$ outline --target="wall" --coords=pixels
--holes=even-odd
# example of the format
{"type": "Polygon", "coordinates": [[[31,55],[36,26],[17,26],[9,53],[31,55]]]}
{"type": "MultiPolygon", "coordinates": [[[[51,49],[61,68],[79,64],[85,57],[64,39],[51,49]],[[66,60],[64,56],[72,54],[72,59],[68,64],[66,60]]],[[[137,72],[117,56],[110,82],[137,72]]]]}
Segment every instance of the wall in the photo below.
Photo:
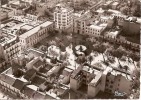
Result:
{"type": "Polygon", "coordinates": [[[100,82],[97,86],[93,86],[89,84],[88,87],[88,93],[87,91],[88,97],[92,98],[96,96],[100,90],[101,84],[100,82]]]}
{"type": "Polygon", "coordinates": [[[77,90],[80,86],[80,82],[79,84],[78,80],[71,78],[70,79],[70,88],[73,90],[77,90]]]}
{"type": "Polygon", "coordinates": [[[29,71],[29,69],[32,69],[34,63],[38,61],[40,59],[37,57],[35,58],[28,63],[27,62],[26,67],[29,71]]]}

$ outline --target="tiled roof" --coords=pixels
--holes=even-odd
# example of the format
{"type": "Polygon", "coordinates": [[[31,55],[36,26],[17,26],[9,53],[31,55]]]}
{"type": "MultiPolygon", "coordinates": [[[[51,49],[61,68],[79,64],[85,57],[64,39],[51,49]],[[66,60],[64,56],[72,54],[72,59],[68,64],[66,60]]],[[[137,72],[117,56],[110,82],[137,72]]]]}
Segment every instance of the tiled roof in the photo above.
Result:
{"type": "Polygon", "coordinates": [[[26,72],[24,76],[25,79],[30,80],[31,77],[35,74],[36,74],[36,70],[32,69],[31,69],[27,71],[26,72]]]}
{"type": "Polygon", "coordinates": [[[33,95],[33,99],[45,99],[46,95],[43,93],[38,91],[34,94],[33,95]]]}
{"type": "Polygon", "coordinates": [[[32,82],[32,84],[36,85],[37,86],[38,86],[45,82],[46,81],[42,78],[36,75],[33,79],[32,82]]]}
{"type": "Polygon", "coordinates": [[[13,87],[14,87],[19,90],[21,91],[24,87],[26,84],[26,83],[18,79],[17,78],[13,85],[13,87]]]}
{"type": "Polygon", "coordinates": [[[5,74],[1,74],[0,76],[0,80],[1,80],[9,84],[9,85],[13,85],[16,79],[13,78],[5,74]]]}
{"type": "Polygon", "coordinates": [[[47,87],[44,83],[39,86],[39,90],[44,91],[45,91],[47,87]]]}
{"type": "Polygon", "coordinates": [[[25,87],[24,87],[23,91],[24,89],[24,94],[28,96],[30,98],[32,98],[33,95],[36,91],[32,89],[27,86],[25,87]]]}

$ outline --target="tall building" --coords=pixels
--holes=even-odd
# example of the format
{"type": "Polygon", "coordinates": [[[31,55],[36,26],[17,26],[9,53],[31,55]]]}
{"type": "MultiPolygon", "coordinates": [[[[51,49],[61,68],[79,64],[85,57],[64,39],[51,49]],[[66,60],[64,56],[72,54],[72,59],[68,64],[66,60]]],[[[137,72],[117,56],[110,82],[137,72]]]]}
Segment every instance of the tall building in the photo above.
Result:
{"type": "Polygon", "coordinates": [[[73,8],[68,7],[64,7],[66,6],[62,4],[58,4],[56,7],[55,11],[54,12],[54,17],[55,25],[56,29],[64,30],[70,28],[73,24],[73,10],[74,12],[73,8]]]}
{"type": "Polygon", "coordinates": [[[82,87],[84,83],[87,87],[87,94],[88,98],[93,98],[101,91],[106,92],[112,94],[114,94],[116,92],[122,93],[126,93],[128,96],[131,92],[132,84],[132,80],[129,73],[127,73],[117,69],[118,68],[112,68],[108,67],[104,70],[102,72],[102,69],[97,67],[90,68],[89,66],[80,66],[71,74],[70,81],[70,88],[75,91],[77,91],[82,87]],[[126,85],[123,84],[127,83],[126,84],[126,85]]]}

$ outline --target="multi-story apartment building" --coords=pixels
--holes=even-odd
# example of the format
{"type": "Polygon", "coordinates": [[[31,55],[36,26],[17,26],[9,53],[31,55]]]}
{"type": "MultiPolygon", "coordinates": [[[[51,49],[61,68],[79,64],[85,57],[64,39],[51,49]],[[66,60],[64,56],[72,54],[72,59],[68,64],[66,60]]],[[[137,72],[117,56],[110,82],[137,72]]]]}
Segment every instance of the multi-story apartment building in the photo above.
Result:
{"type": "Polygon", "coordinates": [[[95,67],[91,68],[88,66],[80,66],[71,74],[70,81],[70,88],[74,90],[75,91],[79,90],[80,87],[81,89],[82,84],[85,84],[87,87],[87,94],[88,98],[92,98],[96,96],[100,91],[106,92],[114,94],[115,92],[126,93],[124,94],[129,95],[131,91],[132,85],[132,80],[129,73],[127,72],[121,71],[115,68],[112,68],[108,67],[104,70],[103,70],[100,68],[95,67]],[[123,84],[127,84],[128,85],[123,85],[123,84]]]}
{"type": "Polygon", "coordinates": [[[10,17],[14,16],[14,11],[11,9],[7,7],[3,6],[2,5],[1,10],[7,13],[8,17],[10,17]]]}
{"type": "Polygon", "coordinates": [[[131,92],[132,86],[133,85],[132,80],[129,73],[123,72],[120,71],[116,69],[112,70],[111,68],[106,68],[109,70],[106,75],[106,78],[105,91],[111,93],[115,93],[117,91],[122,93],[126,93],[128,96],[131,92]],[[127,85],[122,85],[125,84],[127,85]]]}
{"type": "Polygon", "coordinates": [[[4,11],[2,11],[0,12],[1,16],[0,19],[1,21],[7,18],[8,18],[8,13],[4,11]]]}
{"type": "Polygon", "coordinates": [[[6,67],[6,60],[2,58],[0,58],[0,72],[1,72],[6,69],[7,65],[6,67]]]}
{"type": "Polygon", "coordinates": [[[39,20],[37,20],[37,17],[33,15],[33,16],[30,14],[25,15],[27,16],[12,16],[12,17],[5,20],[5,24],[3,21],[1,24],[0,42],[0,56],[4,58],[6,61],[10,62],[12,59],[14,57],[22,51],[22,50],[32,46],[48,36],[48,31],[53,29],[54,25],[53,22],[49,22],[49,21],[44,22],[39,20]]]}
{"type": "Polygon", "coordinates": [[[73,32],[80,34],[84,34],[85,33],[86,23],[88,23],[92,20],[89,19],[92,19],[92,13],[91,15],[90,11],[86,11],[88,12],[83,12],[80,14],[74,14],[73,17],[73,32]]]}
{"type": "Polygon", "coordinates": [[[63,30],[65,30],[71,27],[72,27],[73,23],[73,10],[74,12],[73,8],[67,7],[66,6],[62,4],[58,4],[55,9],[54,13],[54,17],[55,25],[56,29],[63,30]]]}
{"type": "Polygon", "coordinates": [[[19,54],[19,49],[20,51],[19,44],[19,38],[15,36],[8,34],[7,33],[7,37],[2,37],[0,40],[1,40],[0,45],[0,56],[2,57],[8,62],[15,56],[18,54],[19,54]]]}

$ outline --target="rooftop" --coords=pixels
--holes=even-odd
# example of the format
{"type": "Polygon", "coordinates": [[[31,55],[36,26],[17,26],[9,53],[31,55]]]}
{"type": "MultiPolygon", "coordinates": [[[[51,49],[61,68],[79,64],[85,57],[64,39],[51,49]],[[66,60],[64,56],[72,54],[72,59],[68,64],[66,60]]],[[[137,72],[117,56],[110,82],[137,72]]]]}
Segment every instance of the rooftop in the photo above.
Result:
{"type": "Polygon", "coordinates": [[[26,38],[34,34],[35,33],[37,33],[40,29],[41,28],[47,27],[48,26],[52,24],[54,22],[45,21],[47,22],[45,22],[38,26],[34,28],[33,28],[25,33],[21,35],[20,34],[20,38],[26,38]]]}
{"type": "Polygon", "coordinates": [[[39,60],[34,63],[33,65],[36,69],[37,68],[45,64],[44,62],[39,59],[39,60]]]}
{"type": "Polygon", "coordinates": [[[57,4],[56,7],[55,11],[62,13],[65,13],[73,10],[73,8],[69,7],[64,4],[57,4]]]}
{"type": "Polygon", "coordinates": [[[107,24],[105,23],[100,23],[96,21],[92,23],[91,24],[89,27],[97,30],[101,30],[107,27],[107,24]]]}
{"type": "Polygon", "coordinates": [[[102,75],[102,73],[98,72],[100,73],[96,74],[95,78],[93,78],[91,82],[88,84],[95,86],[97,86],[98,85],[102,75]]]}
{"type": "Polygon", "coordinates": [[[105,35],[115,37],[117,37],[120,32],[120,30],[110,30],[112,31],[108,31],[105,35]]]}

